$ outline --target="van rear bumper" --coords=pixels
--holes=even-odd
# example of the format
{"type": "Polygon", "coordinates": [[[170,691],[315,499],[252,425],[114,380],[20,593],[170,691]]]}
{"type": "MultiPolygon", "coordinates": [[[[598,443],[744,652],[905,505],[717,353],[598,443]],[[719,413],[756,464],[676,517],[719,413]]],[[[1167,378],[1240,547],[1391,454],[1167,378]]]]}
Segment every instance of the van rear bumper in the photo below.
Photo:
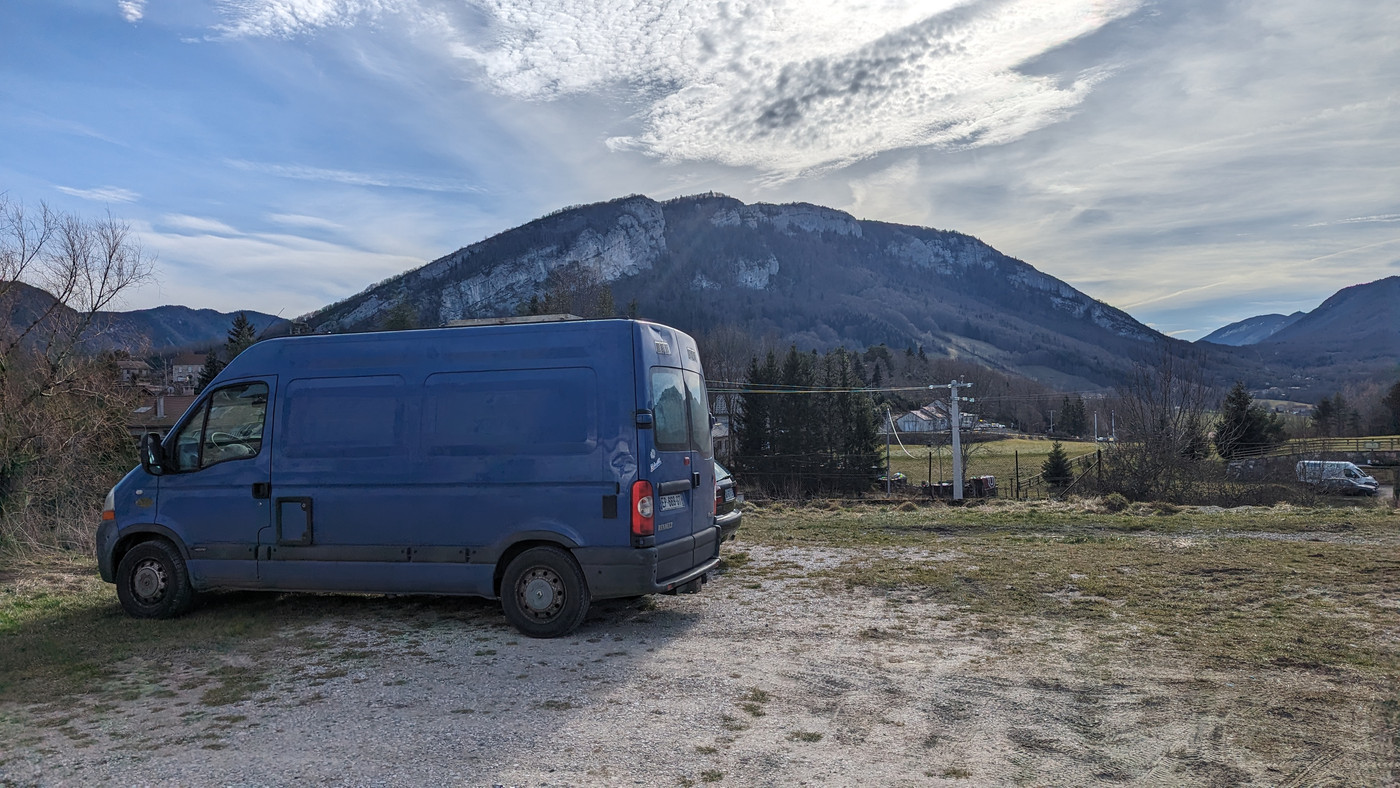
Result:
{"type": "Polygon", "coordinates": [[[577,548],[573,552],[586,578],[592,598],[601,599],[636,596],[671,591],[702,576],[715,569],[720,559],[716,556],[672,577],[656,579],[658,552],[656,548],[630,548],[577,548]]]}

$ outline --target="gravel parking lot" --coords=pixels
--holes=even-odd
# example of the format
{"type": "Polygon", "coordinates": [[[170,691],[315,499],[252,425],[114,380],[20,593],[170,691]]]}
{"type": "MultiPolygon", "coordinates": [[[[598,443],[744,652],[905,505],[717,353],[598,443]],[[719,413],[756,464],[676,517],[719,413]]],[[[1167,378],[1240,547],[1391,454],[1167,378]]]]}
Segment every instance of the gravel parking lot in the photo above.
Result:
{"type": "Polygon", "coordinates": [[[1262,672],[1192,668],[1164,655],[1082,638],[1075,626],[1038,628],[989,623],[913,593],[840,590],[819,577],[824,570],[858,561],[966,562],[953,539],[946,550],[784,547],[740,543],[737,564],[697,594],[598,604],[574,637],[533,641],[508,628],[496,605],[482,600],[238,595],[214,596],[191,615],[210,622],[248,605],[295,622],[208,659],[172,649],[126,663],[103,691],[44,703],[0,704],[0,785],[681,785],[1379,785],[1395,779],[1394,742],[1384,737],[1384,687],[1368,686],[1343,670],[1303,665],[1262,672]]]}

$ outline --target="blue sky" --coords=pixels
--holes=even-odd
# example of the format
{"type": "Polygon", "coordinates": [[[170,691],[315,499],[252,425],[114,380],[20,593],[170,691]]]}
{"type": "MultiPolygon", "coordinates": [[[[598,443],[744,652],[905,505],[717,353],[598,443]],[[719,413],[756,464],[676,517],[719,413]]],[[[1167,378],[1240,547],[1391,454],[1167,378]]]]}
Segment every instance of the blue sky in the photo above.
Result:
{"type": "Polygon", "coordinates": [[[1400,272],[1400,6],[1368,0],[921,0],[719,0],[679,3],[637,0],[8,0],[0,14],[0,187],[12,199],[127,220],[156,259],[158,281],[130,295],[126,309],[165,303],[299,315],[410,268],[561,207],[638,193],[660,198],[713,190],[750,202],[814,201],[869,218],[967,232],[1168,333],[1191,340],[1244,316],[1312,308],[1337,289],[1400,272]]]}

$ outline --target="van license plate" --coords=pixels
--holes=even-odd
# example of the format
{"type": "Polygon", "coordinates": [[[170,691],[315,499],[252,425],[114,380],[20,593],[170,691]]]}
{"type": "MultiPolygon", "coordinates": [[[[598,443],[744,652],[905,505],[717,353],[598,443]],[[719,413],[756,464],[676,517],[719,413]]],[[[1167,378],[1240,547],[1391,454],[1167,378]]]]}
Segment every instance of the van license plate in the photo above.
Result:
{"type": "Polygon", "coordinates": [[[681,494],[673,494],[671,495],[664,495],[660,497],[660,509],[662,512],[685,508],[684,496],[681,494]]]}

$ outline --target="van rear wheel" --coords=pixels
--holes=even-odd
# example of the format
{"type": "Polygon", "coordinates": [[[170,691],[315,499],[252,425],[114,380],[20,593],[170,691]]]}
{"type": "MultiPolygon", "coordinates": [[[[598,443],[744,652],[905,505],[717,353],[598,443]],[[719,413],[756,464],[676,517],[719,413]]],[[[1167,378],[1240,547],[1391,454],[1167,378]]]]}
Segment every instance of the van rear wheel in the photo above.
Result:
{"type": "Polygon", "coordinates": [[[578,627],[586,616],[590,602],[588,589],[582,573],[572,556],[560,548],[543,546],[527,549],[509,563],[502,578],[501,597],[503,611],[508,621],[523,633],[531,637],[552,638],[567,635],[578,627]]]}
{"type": "Polygon", "coordinates": [[[126,613],[137,618],[171,618],[186,612],[193,604],[195,596],[186,566],[177,549],[168,541],[157,539],[139,544],[129,550],[120,560],[116,574],[117,597],[126,613]]]}

